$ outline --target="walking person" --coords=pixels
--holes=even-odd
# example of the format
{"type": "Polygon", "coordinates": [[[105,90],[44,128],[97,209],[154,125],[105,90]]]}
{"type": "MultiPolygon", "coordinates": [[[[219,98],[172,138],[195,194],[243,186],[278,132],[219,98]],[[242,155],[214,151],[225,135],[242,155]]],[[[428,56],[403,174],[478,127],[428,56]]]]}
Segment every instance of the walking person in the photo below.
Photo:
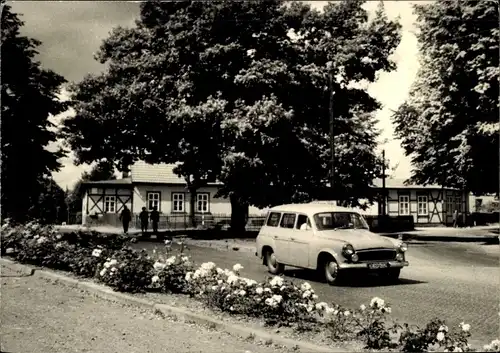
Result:
{"type": "Polygon", "coordinates": [[[130,211],[126,205],[125,205],[119,217],[119,218],[122,222],[124,233],[124,234],[128,234],[129,223],[130,223],[132,216],[130,211]]]}
{"type": "Polygon", "coordinates": [[[143,237],[144,236],[146,235],[148,229],[149,215],[148,211],[147,211],[146,207],[142,207],[142,210],[139,216],[141,224],[141,229],[143,237]]]}
{"type": "Polygon", "coordinates": [[[159,217],[159,213],[156,206],[154,206],[153,209],[153,211],[151,211],[150,218],[152,222],[153,233],[157,236],[158,236],[158,227],[159,217]]]}

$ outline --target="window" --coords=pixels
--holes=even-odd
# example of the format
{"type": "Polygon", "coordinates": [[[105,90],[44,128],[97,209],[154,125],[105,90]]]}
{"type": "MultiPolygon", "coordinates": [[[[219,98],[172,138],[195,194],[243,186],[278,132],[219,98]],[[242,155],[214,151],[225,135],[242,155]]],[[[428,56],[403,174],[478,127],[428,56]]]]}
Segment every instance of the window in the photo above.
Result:
{"type": "Polygon", "coordinates": [[[417,196],[417,214],[420,215],[428,215],[428,200],[427,196],[417,196]]]}
{"type": "Polygon", "coordinates": [[[175,212],[184,212],[184,206],[185,202],[184,193],[173,193],[172,196],[172,211],[175,212]]]}
{"type": "Polygon", "coordinates": [[[306,215],[298,215],[296,229],[301,229],[301,227],[303,224],[307,224],[308,227],[311,228],[311,223],[309,219],[306,215]]]}
{"type": "Polygon", "coordinates": [[[356,213],[350,212],[326,212],[320,213],[314,215],[314,219],[316,226],[318,230],[345,229],[369,229],[368,225],[362,216],[356,213]]]}
{"type": "Polygon", "coordinates": [[[449,196],[447,198],[447,212],[448,214],[452,214],[453,213],[455,208],[454,207],[453,197],[449,196]]]}
{"type": "Polygon", "coordinates": [[[281,213],[273,212],[271,214],[270,212],[267,222],[267,226],[276,227],[277,227],[280,221],[281,215],[281,213]]]}
{"type": "Polygon", "coordinates": [[[410,195],[400,195],[399,198],[399,214],[402,215],[410,215],[409,196],[410,195]]]}
{"type": "Polygon", "coordinates": [[[209,194],[207,193],[200,193],[196,194],[196,196],[197,201],[196,210],[198,212],[208,212],[209,196],[209,194]]]}
{"type": "Polygon", "coordinates": [[[280,227],[285,228],[293,228],[295,223],[296,214],[289,213],[285,213],[282,218],[281,220],[280,227]]]}
{"type": "Polygon", "coordinates": [[[160,211],[160,193],[158,192],[147,192],[147,205],[148,211],[152,211],[156,206],[156,210],[160,211]]]}
{"type": "Polygon", "coordinates": [[[462,201],[461,197],[457,196],[459,197],[455,197],[455,206],[459,213],[460,212],[462,211],[462,201]]]}
{"type": "Polygon", "coordinates": [[[115,213],[116,211],[116,197],[114,196],[105,196],[105,210],[103,210],[107,213],[115,213]]]}

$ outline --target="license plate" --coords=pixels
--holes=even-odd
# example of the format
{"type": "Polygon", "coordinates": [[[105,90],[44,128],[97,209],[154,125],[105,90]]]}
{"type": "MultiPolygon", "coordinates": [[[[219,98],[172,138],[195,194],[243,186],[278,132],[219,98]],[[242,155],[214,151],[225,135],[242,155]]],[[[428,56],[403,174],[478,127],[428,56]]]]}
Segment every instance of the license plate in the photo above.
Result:
{"type": "Polygon", "coordinates": [[[368,263],[368,268],[372,269],[376,269],[385,268],[387,267],[387,263],[370,263],[369,265],[368,263]]]}

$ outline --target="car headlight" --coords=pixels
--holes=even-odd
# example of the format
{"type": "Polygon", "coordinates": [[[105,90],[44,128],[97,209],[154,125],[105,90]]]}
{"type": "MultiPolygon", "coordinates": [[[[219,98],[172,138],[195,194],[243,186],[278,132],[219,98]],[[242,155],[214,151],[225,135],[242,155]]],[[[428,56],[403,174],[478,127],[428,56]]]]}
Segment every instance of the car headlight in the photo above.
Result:
{"type": "Polygon", "coordinates": [[[396,258],[397,261],[403,261],[404,259],[404,255],[401,251],[400,253],[397,253],[396,258]]]}
{"type": "Polygon", "coordinates": [[[406,252],[408,249],[408,245],[406,243],[402,242],[401,244],[400,242],[399,249],[402,252],[406,252]]]}
{"type": "Polygon", "coordinates": [[[352,262],[357,262],[359,260],[359,256],[355,253],[353,253],[350,258],[352,262]]]}
{"type": "Polygon", "coordinates": [[[346,244],[343,246],[342,253],[345,257],[350,258],[355,252],[355,251],[352,245],[350,244],[346,244]]]}

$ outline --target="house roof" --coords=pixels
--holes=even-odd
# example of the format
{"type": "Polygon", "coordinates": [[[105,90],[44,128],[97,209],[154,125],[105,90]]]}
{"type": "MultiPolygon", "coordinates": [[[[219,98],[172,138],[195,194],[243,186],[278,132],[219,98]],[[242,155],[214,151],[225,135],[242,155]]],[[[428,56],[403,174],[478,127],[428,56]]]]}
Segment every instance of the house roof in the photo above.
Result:
{"type": "Polygon", "coordinates": [[[331,201],[327,202],[313,202],[301,204],[289,204],[281,205],[270,208],[270,211],[283,212],[297,212],[304,213],[310,215],[317,213],[324,212],[351,212],[356,211],[352,208],[349,208],[337,206],[331,201]]]}
{"type": "MultiPolygon", "coordinates": [[[[176,164],[150,164],[140,161],[131,166],[131,177],[132,183],[146,183],[169,184],[173,184],[186,185],[186,181],[183,177],[179,177],[173,170],[176,166],[176,164]]],[[[221,183],[207,183],[210,185],[217,185],[221,183]]]]}
{"type": "MultiPolygon", "coordinates": [[[[414,184],[405,185],[405,179],[398,179],[396,178],[392,179],[387,178],[389,179],[386,179],[386,188],[397,189],[442,189],[443,187],[439,185],[434,184],[424,185],[412,185],[414,184]]],[[[381,188],[383,183],[382,184],[382,179],[375,179],[373,182],[376,188],[381,188]]],[[[454,188],[450,188],[446,187],[445,189],[452,189],[454,188]]]]}
{"type": "Polygon", "coordinates": [[[84,181],[83,184],[90,185],[130,185],[133,183],[132,182],[131,178],[125,178],[121,179],[110,180],[92,181],[84,181]]]}

